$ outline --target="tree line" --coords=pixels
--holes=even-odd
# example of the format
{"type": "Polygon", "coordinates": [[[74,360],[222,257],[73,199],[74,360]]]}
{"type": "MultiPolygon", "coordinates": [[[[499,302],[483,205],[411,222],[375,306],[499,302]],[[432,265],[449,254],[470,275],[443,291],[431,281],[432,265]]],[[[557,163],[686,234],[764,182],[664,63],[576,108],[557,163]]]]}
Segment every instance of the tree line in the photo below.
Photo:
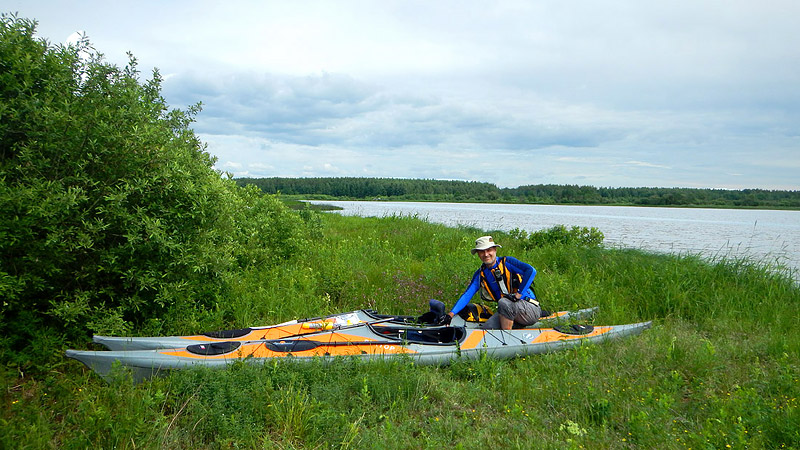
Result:
{"type": "Polygon", "coordinates": [[[756,189],[731,190],[719,189],[633,187],[620,188],[549,184],[529,185],[512,188],[499,188],[492,183],[425,179],[369,178],[357,177],[294,178],[272,177],[268,178],[236,178],[238,185],[254,185],[266,193],[306,197],[311,199],[374,200],[436,201],[445,202],[487,202],[541,204],[573,204],[651,206],[716,207],[743,208],[774,208],[795,209],[800,208],[800,191],[791,191],[756,189]]]}

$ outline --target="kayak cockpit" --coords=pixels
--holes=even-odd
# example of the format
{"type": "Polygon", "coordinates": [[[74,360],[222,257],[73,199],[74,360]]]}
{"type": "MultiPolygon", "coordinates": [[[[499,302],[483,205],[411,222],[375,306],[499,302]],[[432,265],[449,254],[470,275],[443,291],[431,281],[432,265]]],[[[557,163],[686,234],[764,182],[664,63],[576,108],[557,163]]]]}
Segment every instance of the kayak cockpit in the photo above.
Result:
{"type": "Polygon", "coordinates": [[[242,328],[244,329],[225,330],[203,333],[203,335],[211,338],[218,339],[234,339],[242,337],[252,332],[254,330],[251,328],[242,328]]]}
{"type": "Polygon", "coordinates": [[[186,347],[186,350],[191,353],[203,356],[214,356],[229,353],[237,349],[241,346],[241,342],[233,341],[223,341],[225,342],[210,343],[190,345],[186,347]]]}
{"type": "Polygon", "coordinates": [[[388,338],[400,340],[413,343],[434,344],[453,344],[462,340],[466,334],[465,327],[447,327],[425,328],[407,327],[385,326],[369,326],[375,333],[388,338]]]}

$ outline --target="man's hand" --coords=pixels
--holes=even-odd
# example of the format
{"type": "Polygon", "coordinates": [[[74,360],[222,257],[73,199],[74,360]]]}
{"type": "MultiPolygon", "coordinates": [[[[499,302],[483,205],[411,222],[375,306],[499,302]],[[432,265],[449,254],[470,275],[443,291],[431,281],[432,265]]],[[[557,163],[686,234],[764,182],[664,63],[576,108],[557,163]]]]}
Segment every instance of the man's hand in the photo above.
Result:
{"type": "Polygon", "coordinates": [[[438,325],[450,325],[453,316],[449,314],[445,314],[438,319],[438,325]]]}

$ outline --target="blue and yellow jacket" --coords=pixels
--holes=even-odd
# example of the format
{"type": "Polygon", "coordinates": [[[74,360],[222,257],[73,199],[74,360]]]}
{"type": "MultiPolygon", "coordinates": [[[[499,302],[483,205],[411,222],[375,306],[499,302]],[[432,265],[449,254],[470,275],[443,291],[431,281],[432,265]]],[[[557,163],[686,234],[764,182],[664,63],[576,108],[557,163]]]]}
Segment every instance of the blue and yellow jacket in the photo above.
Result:
{"type": "Polygon", "coordinates": [[[493,273],[497,268],[502,272],[502,280],[506,285],[507,292],[512,293],[520,292],[523,299],[536,299],[531,287],[537,271],[530,265],[510,256],[497,257],[495,265],[490,268],[483,265],[474,273],[470,284],[451,310],[455,314],[461,311],[470,301],[475,294],[481,291],[481,299],[485,301],[498,301],[502,296],[502,290],[493,273]]]}

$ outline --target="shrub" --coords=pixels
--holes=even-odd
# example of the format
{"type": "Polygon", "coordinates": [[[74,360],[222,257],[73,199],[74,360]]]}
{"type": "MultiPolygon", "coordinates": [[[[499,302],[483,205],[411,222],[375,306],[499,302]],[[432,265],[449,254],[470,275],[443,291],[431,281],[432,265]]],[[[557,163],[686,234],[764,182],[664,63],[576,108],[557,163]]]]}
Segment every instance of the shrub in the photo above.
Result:
{"type": "Polygon", "coordinates": [[[513,238],[520,241],[524,249],[529,250],[535,248],[556,245],[588,247],[599,247],[603,245],[604,235],[601,231],[594,227],[583,227],[573,226],[569,229],[563,225],[557,225],[548,229],[536,231],[529,235],[526,231],[518,229],[511,230],[509,233],[513,238]]]}
{"type": "Polygon", "coordinates": [[[123,69],[105,62],[85,39],[76,46],[52,46],[34,36],[36,22],[3,14],[0,24],[0,293],[3,299],[0,318],[0,353],[9,348],[24,351],[3,355],[21,361],[39,336],[75,337],[87,332],[123,333],[151,318],[213,306],[226,289],[225,274],[256,265],[277,263],[305,247],[304,221],[274,197],[262,195],[256,188],[242,188],[213,169],[214,160],[189,126],[200,109],[200,104],[183,111],[170,109],[160,94],[162,77],[155,70],[151,79],[140,83],[135,57],[123,69]]]}

